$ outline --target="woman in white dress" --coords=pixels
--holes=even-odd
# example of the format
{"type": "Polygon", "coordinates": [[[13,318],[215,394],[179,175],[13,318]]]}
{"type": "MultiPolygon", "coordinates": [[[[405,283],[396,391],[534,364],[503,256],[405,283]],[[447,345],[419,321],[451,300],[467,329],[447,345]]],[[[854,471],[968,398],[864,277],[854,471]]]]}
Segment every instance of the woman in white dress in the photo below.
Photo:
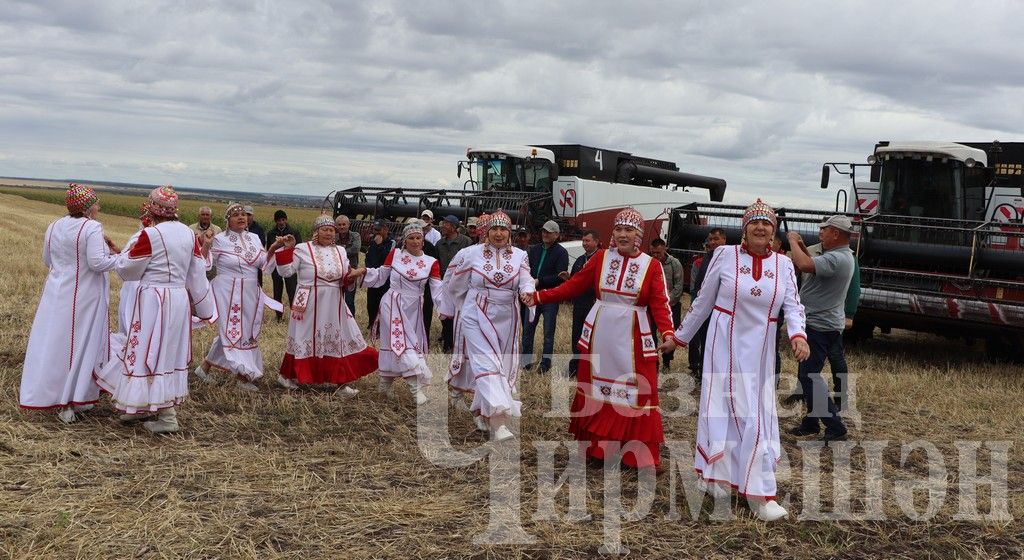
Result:
{"type": "MultiPolygon", "coordinates": [[[[122,281],[122,285],[119,293],[118,308],[118,331],[112,335],[119,342],[112,342],[112,347],[117,347],[123,342],[123,338],[127,337],[128,329],[138,290],[139,282],[135,280],[122,281]]],[[[139,230],[133,235],[126,244],[124,251],[131,247],[145,228],[152,225],[151,218],[146,210],[144,205],[141,213],[139,230]]]]}
{"type": "Polygon", "coordinates": [[[442,292],[438,260],[423,253],[424,240],[423,227],[417,223],[404,227],[402,247],[391,250],[382,267],[356,269],[350,275],[351,280],[363,276],[363,285],[369,288],[382,286],[390,280],[390,287],[381,300],[380,314],[371,332],[380,341],[379,360],[380,388],[382,393],[393,396],[393,383],[398,378],[406,379],[419,405],[428,402],[424,389],[433,377],[425,358],[428,351],[428,335],[425,331],[423,317],[423,301],[425,288],[429,283],[435,306],[439,306],[442,292]]]}
{"type": "Polygon", "coordinates": [[[490,216],[485,243],[466,247],[455,256],[446,273],[442,285],[442,299],[438,309],[442,319],[458,316],[456,323],[455,346],[448,374],[449,388],[473,396],[470,408],[481,430],[491,429],[494,440],[499,441],[514,437],[506,425],[506,418],[521,416],[521,404],[514,396],[519,370],[519,345],[521,328],[519,293],[533,294],[536,282],[531,277],[526,253],[510,244],[511,219],[499,210],[490,216]]]}
{"type": "Polygon", "coordinates": [[[706,339],[694,468],[713,496],[727,496],[732,489],[747,499],[756,517],[770,521],[785,517],[788,513],[774,499],[776,492],[775,468],[781,455],[775,392],[775,350],[779,311],[783,312],[795,358],[802,361],[810,354],[806,340],[804,310],[799,298],[793,264],[789,258],[771,250],[770,245],[777,222],[775,211],[759,199],[746,210],[743,220],[743,245],[718,247],[711,258],[702,288],[672,340],[665,342],[662,349],[669,350],[688,343],[709,316],[711,320],[706,339]]]}
{"type": "Polygon", "coordinates": [[[94,189],[71,183],[65,197],[68,214],[50,224],[46,231],[43,242],[43,261],[49,269],[30,334],[23,367],[20,390],[20,407],[27,409],[57,409],[59,419],[69,424],[77,419],[76,413],[92,407],[98,399],[99,387],[93,382],[93,373],[110,357],[109,320],[109,282],[106,272],[114,268],[118,250],[105,237],[100,223],[95,220],[100,208],[94,189]]]}
{"type": "Polygon", "coordinates": [[[236,387],[246,391],[259,391],[253,382],[263,376],[263,356],[258,342],[262,328],[264,304],[278,311],[283,309],[280,304],[266,296],[257,280],[257,272],[263,270],[267,275],[272,271],[275,261],[267,256],[285,245],[285,239],[277,239],[266,251],[255,233],[246,231],[247,217],[242,204],[234,203],[228,206],[225,216],[227,229],[203,243],[202,249],[208,270],[216,266],[217,274],[211,283],[218,311],[218,332],[203,362],[195,368],[194,373],[206,382],[214,382],[210,369],[216,368],[232,373],[237,377],[236,387]]]}
{"type": "MultiPolygon", "coordinates": [[[[301,385],[321,384],[345,385],[375,371],[378,366],[378,351],[366,344],[361,332],[344,300],[344,291],[354,289],[355,284],[347,279],[350,267],[345,250],[335,245],[335,223],[331,216],[321,215],[314,223],[313,239],[294,247],[279,250],[274,254],[278,273],[283,279],[297,274],[298,279],[295,298],[291,303],[291,316],[285,353],[280,369],[278,383],[287,388],[294,389],[301,385]]],[[[346,385],[342,390],[348,395],[359,391],[346,385]]]]}
{"type": "Polygon", "coordinates": [[[97,374],[96,380],[102,389],[110,393],[113,406],[123,413],[122,420],[144,420],[156,413],[156,418],[145,422],[144,427],[154,433],[174,432],[180,430],[175,409],[188,395],[188,369],[191,358],[191,327],[192,308],[201,320],[215,322],[216,310],[198,240],[191,229],[177,220],[178,196],[171,186],[155,188],[150,194],[148,209],[154,224],[144,229],[127,251],[117,256],[116,269],[123,280],[139,280],[137,296],[130,315],[128,336],[121,347],[115,349],[112,357],[97,374]]]}

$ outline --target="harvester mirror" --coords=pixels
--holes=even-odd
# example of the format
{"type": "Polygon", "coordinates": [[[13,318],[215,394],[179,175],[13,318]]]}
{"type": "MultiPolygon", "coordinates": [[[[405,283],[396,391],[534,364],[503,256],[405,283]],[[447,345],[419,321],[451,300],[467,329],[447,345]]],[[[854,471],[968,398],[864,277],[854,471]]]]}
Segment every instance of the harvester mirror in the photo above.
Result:
{"type": "Polygon", "coordinates": [[[458,162],[457,165],[457,178],[461,178],[462,166],[462,162],[458,162]]]}
{"type": "Polygon", "coordinates": [[[820,188],[823,189],[827,189],[829,184],[830,168],[827,164],[823,166],[822,170],[820,188]]]}

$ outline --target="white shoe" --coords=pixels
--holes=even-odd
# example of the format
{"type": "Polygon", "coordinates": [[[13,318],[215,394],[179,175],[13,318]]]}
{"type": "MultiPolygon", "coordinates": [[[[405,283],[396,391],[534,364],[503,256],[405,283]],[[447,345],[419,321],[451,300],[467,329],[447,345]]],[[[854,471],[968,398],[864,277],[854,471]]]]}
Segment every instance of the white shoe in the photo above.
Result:
{"type": "Polygon", "coordinates": [[[180,427],[176,418],[176,410],[172,407],[160,411],[155,419],[143,423],[143,427],[154,434],[171,433],[179,431],[180,427]]]}
{"type": "Polygon", "coordinates": [[[493,432],[492,437],[493,441],[498,442],[505,441],[514,437],[514,435],[505,425],[501,425],[500,427],[493,432]]]}
{"type": "Polygon", "coordinates": [[[469,412],[469,405],[466,401],[462,393],[455,391],[450,391],[450,397],[453,404],[456,409],[466,412],[469,412]]]}
{"type": "Polygon", "coordinates": [[[237,388],[244,391],[251,392],[259,392],[259,387],[250,382],[239,380],[236,383],[237,388]]]}
{"type": "Polygon", "coordinates": [[[731,490],[715,482],[709,482],[702,479],[698,479],[698,487],[701,491],[711,495],[713,499],[727,498],[731,497],[731,490]]]}
{"type": "Polygon", "coordinates": [[[474,420],[476,427],[478,431],[486,432],[490,430],[487,422],[482,416],[476,415],[478,416],[474,416],[474,420]]]}
{"type": "Polygon", "coordinates": [[[277,383],[284,388],[290,390],[295,390],[299,389],[299,385],[294,381],[290,379],[278,376],[277,383]]]}
{"type": "Polygon", "coordinates": [[[774,500],[765,501],[763,500],[750,500],[749,504],[755,517],[764,521],[775,521],[787,517],[788,512],[774,500]]]}
{"type": "Polygon", "coordinates": [[[358,394],[359,390],[349,386],[345,384],[340,390],[341,394],[348,396],[352,396],[358,394]]]}
{"type": "Polygon", "coordinates": [[[419,388],[414,391],[415,398],[417,405],[423,405],[428,402],[428,398],[425,393],[422,389],[419,388]]]}
{"type": "Polygon", "coordinates": [[[70,408],[76,412],[84,412],[92,410],[96,406],[93,404],[84,404],[80,405],[74,405],[70,408]]]}
{"type": "Polygon", "coordinates": [[[200,364],[192,371],[198,378],[207,383],[211,384],[215,383],[215,381],[208,371],[204,369],[202,364],[200,364]]]}
{"type": "Polygon", "coordinates": [[[71,407],[67,407],[60,410],[57,414],[58,419],[62,422],[66,424],[70,424],[76,422],[78,419],[74,411],[71,407]]]}

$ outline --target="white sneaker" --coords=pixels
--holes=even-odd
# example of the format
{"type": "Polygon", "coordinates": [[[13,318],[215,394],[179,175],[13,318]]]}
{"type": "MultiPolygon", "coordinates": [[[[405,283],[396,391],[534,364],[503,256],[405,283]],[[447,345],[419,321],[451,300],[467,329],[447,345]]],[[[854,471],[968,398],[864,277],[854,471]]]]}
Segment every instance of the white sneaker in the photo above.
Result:
{"type": "Polygon", "coordinates": [[[787,517],[788,512],[774,500],[765,501],[763,500],[750,500],[749,504],[755,517],[764,521],[775,521],[787,517]]]}
{"type": "Polygon", "coordinates": [[[707,481],[702,479],[698,479],[698,487],[701,491],[711,495],[714,499],[727,498],[731,497],[731,490],[717,483],[707,481]]]}
{"type": "Polygon", "coordinates": [[[290,390],[295,390],[299,389],[299,385],[294,381],[290,379],[278,376],[277,383],[284,388],[290,390]]]}
{"type": "Polygon", "coordinates": [[[70,424],[76,422],[78,419],[74,411],[71,407],[67,407],[60,410],[57,414],[58,419],[62,422],[66,424],[70,424]]]}
{"type": "Polygon", "coordinates": [[[143,423],[143,427],[154,434],[171,433],[179,431],[180,427],[176,418],[176,410],[173,408],[168,408],[160,411],[155,419],[143,423]]]}
{"type": "Polygon", "coordinates": [[[490,430],[487,422],[482,416],[476,415],[474,419],[475,424],[478,431],[486,432],[490,430]]]}
{"type": "Polygon", "coordinates": [[[200,364],[192,371],[198,378],[207,383],[211,384],[215,383],[215,381],[208,371],[204,369],[202,364],[200,364]]]}
{"type": "Polygon", "coordinates": [[[237,388],[244,391],[251,392],[259,392],[259,388],[251,382],[244,381],[239,379],[236,383],[237,388]]]}
{"type": "Polygon", "coordinates": [[[500,427],[493,432],[492,437],[493,441],[498,442],[505,441],[514,437],[514,435],[505,425],[501,425],[500,427]]]}
{"type": "Polygon", "coordinates": [[[352,396],[358,394],[359,390],[349,386],[345,384],[340,390],[341,394],[348,396],[352,396]]]}

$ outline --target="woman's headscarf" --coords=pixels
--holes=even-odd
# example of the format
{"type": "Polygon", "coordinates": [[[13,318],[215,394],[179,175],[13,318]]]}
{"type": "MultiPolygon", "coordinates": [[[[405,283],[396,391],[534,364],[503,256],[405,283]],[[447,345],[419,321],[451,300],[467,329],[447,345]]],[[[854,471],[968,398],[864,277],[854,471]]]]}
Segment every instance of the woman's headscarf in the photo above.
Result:
{"type": "Polygon", "coordinates": [[[95,191],[90,187],[81,185],[74,183],[69,183],[65,198],[65,203],[69,213],[76,214],[83,213],[98,201],[95,191]]]}
{"type": "Polygon", "coordinates": [[[150,193],[147,205],[148,212],[153,216],[164,218],[177,218],[177,213],[179,197],[172,186],[168,185],[154,188],[150,193]]]}

